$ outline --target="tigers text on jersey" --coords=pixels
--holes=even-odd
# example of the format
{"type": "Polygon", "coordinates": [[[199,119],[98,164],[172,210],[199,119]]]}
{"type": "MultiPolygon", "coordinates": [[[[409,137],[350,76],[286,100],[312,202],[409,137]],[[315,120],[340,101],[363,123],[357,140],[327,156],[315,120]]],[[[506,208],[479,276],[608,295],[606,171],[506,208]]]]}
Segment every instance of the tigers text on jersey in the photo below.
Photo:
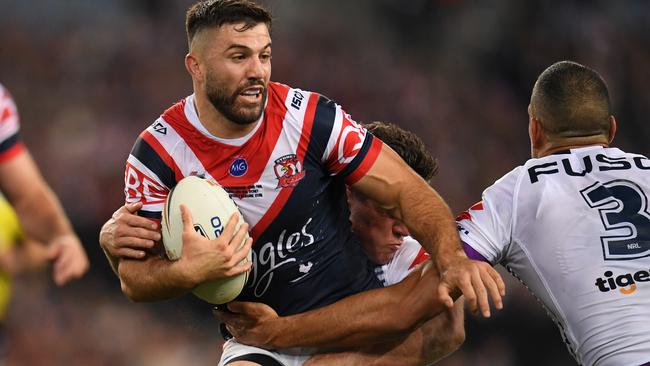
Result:
{"type": "Polygon", "coordinates": [[[16,106],[8,90],[0,84],[0,163],[7,161],[15,156],[25,148],[19,137],[19,129],[20,127],[18,114],[16,106]]]}
{"type": "Polygon", "coordinates": [[[400,282],[417,266],[430,258],[429,254],[424,250],[418,241],[408,235],[404,239],[402,244],[396,252],[392,259],[386,264],[376,267],[375,271],[380,281],[385,286],[389,286],[400,282]]]}
{"type": "Polygon", "coordinates": [[[643,156],[624,152],[618,149],[593,146],[531,160],[507,174],[483,193],[483,201],[458,217],[461,239],[492,264],[501,263],[525,284],[543,303],[558,325],[570,350],[579,363],[587,365],[640,365],[650,361],[650,275],[650,211],[647,204],[650,191],[650,160],[643,156]]]}
{"type": "Polygon", "coordinates": [[[293,314],[332,303],[339,299],[364,290],[380,286],[356,239],[351,233],[344,183],[353,184],[365,174],[379,155],[382,143],[350,118],[338,105],[318,94],[291,88],[282,84],[270,83],[264,113],[252,131],[242,138],[227,140],[212,136],[198,119],[192,95],[173,106],[139,136],[127,161],[125,177],[126,202],[144,202],[141,215],[159,220],[167,192],[182,178],[189,175],[198,175],[217,182],[228,191],[250,226],[253,239],[253,265],[248,282],[238,300],[265,302],[282,315],[293,314]]]}

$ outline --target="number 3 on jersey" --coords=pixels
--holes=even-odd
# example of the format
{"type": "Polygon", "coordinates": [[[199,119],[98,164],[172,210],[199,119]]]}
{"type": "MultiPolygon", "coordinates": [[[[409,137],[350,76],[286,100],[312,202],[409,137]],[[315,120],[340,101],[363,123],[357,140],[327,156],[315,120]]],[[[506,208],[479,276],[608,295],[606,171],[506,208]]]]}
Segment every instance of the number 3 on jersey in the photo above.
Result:
{"type": "Polygon", "coordinates": [[[606,183],[598,182],[582,190],[581,194],[589,206],[599,211],[600,217],[606,231],[616,231],[615,235],[601,236],[604,260],[627,260],[650,256],[650,213],[648,213],[648,199],[645,193],[636,183],[626,180],[614,180],[606,183]]]}

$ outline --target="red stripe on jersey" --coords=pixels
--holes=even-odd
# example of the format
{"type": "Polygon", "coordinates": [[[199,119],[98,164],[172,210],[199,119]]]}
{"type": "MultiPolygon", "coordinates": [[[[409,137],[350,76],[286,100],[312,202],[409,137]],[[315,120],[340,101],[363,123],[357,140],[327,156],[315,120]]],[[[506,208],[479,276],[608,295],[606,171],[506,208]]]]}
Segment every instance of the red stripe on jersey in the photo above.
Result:
{"type": "Polygon", "coordinates": [[[362,161],[355,171],[348,175],[345,179],[346,184],[351,185],[355,183],[365,176],[370,169],[374,164],[378,157],[382,149],[383,143],[378,138],[374,138],[369,149],[362,161]]]}
{"type": "Polygon", "coordinates": [[[146,130],[141,133],[140,137],[145,141],[153,148],[156,153],[164,162],[174,173],[176,181],[182,180],[183,175],[180,169],[174,160],[160,143],[149,131],[146,130]]]}
{"type": "Polygon", "coordinates": [[[421,248],[413,261],[410,265],[408,269],[410,270],[416,266],[422,263],[430,258],[430,255],[422,248],[421,248]]]}
{"type": "MultiPolygon", "coordinates": [[[[283,188],[262,218],[259,221],[251,231],[251,235],[255,241],[267,229],[270,224],[277,216],[287,202],[293,191],[294,186],[293,186],[283,188]]],[[[298,161],[303,162],[311,137],[311,133],[314,121],[316,108],[319,97],[318,94],[312,93],[309,99],[302,128],[301,136],[296,153],[298,161]]]]}
{"type": "Polygon", "coordinates": [[[184,112],[185,104],[184,99],[163,113],[162,118],[171,125],[191,149],[206,170],[219,184],[226,188],[236,186],[238,195],[245,196],[248,188],[258,182],[282,132],[282,125],[286,112],[285,102],[289,88],[283,84],[270,83],[269,88],[267,105],[264,112],[264,117],[258,129],[253,136],[241,146],[234,146],[211,139],[195,128],[187,119],[184,112]],[[230,174],[229,168],[239,157],[247,160],[248,170],[243,176],[235,177],[230,174]]]}
{"type": "Polygon", "coordinates": [[[468,211],[475,210],[483,210],[483,203],[484,202],[480,201],[479,202],[470,207],[467,211],[462,212],[457,216],[455,220],[457,221],[468,220],[472,220],[471,213],[468,211]]]}
{"type": "Polygon", "coordinates": [[[3,110],[0,116],[0,124],[4,122],[6,120],[11,116],[12,116],[12,112],[8,105],[3,110]]]}
{"type": "Polygon", "coordinates": [[[0,163],[3,163],[8,161],[12,159],[16,156],[23,152],[25,149],[25,145],[21,142],[19,141],[5,151],[1,153],[0,154],[0,163]]]}

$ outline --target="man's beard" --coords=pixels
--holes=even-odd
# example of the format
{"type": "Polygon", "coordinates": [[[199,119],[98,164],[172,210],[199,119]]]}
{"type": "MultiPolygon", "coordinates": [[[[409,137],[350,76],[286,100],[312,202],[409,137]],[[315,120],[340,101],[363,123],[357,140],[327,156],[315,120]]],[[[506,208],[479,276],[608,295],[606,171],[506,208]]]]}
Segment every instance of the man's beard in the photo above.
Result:
{"type": "Polygon", "coordinates": [[[224,88],[219,87],[213,78],[208,77],[206,85],[206,92],[209,100],[215,108],[218,111],[231,122],[241,125],[248,125],[257,121],[262,114],[267,97],[267,90],[264,84],[261,80],[250,81],[246,85],[239,88],[232,94],[228,95],[228,91],[224,88]],[[258,106],[253,108],[237,107],[235,104],[240,93],[245,89],[257,85],[263,86],[261,98],[261,102],[258,106]]]}

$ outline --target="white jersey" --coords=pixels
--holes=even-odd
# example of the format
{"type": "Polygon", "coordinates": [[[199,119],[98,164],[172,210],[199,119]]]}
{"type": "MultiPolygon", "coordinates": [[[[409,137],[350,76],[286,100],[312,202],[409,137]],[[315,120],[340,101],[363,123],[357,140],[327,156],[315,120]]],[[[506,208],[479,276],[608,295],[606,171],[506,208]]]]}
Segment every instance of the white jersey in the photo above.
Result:
{"type": "Polygon", "coordinates": [[[580,364],[604,366],[639,365],[650,362],[650,226],[648,199],[650,192],[650,160],[643,156],[624,152],[618,149],[593,146],[531,160],[513,170],[483,192],[483,201],[458,217],[461,240],[492,264],[500,263],[524,283],[545,306],[560,328],[569,349],[580,364]]]}
{"type": "Polygon", "coordinates": [[[430,258],[429,254],[424,250],[418,241],[411,237],[407,236],[398,250],[390,261],[382,266],[378,266],[376,270],[377,277],[384,286],[389,286],[400,282],[419,264],[430,258]]]}

